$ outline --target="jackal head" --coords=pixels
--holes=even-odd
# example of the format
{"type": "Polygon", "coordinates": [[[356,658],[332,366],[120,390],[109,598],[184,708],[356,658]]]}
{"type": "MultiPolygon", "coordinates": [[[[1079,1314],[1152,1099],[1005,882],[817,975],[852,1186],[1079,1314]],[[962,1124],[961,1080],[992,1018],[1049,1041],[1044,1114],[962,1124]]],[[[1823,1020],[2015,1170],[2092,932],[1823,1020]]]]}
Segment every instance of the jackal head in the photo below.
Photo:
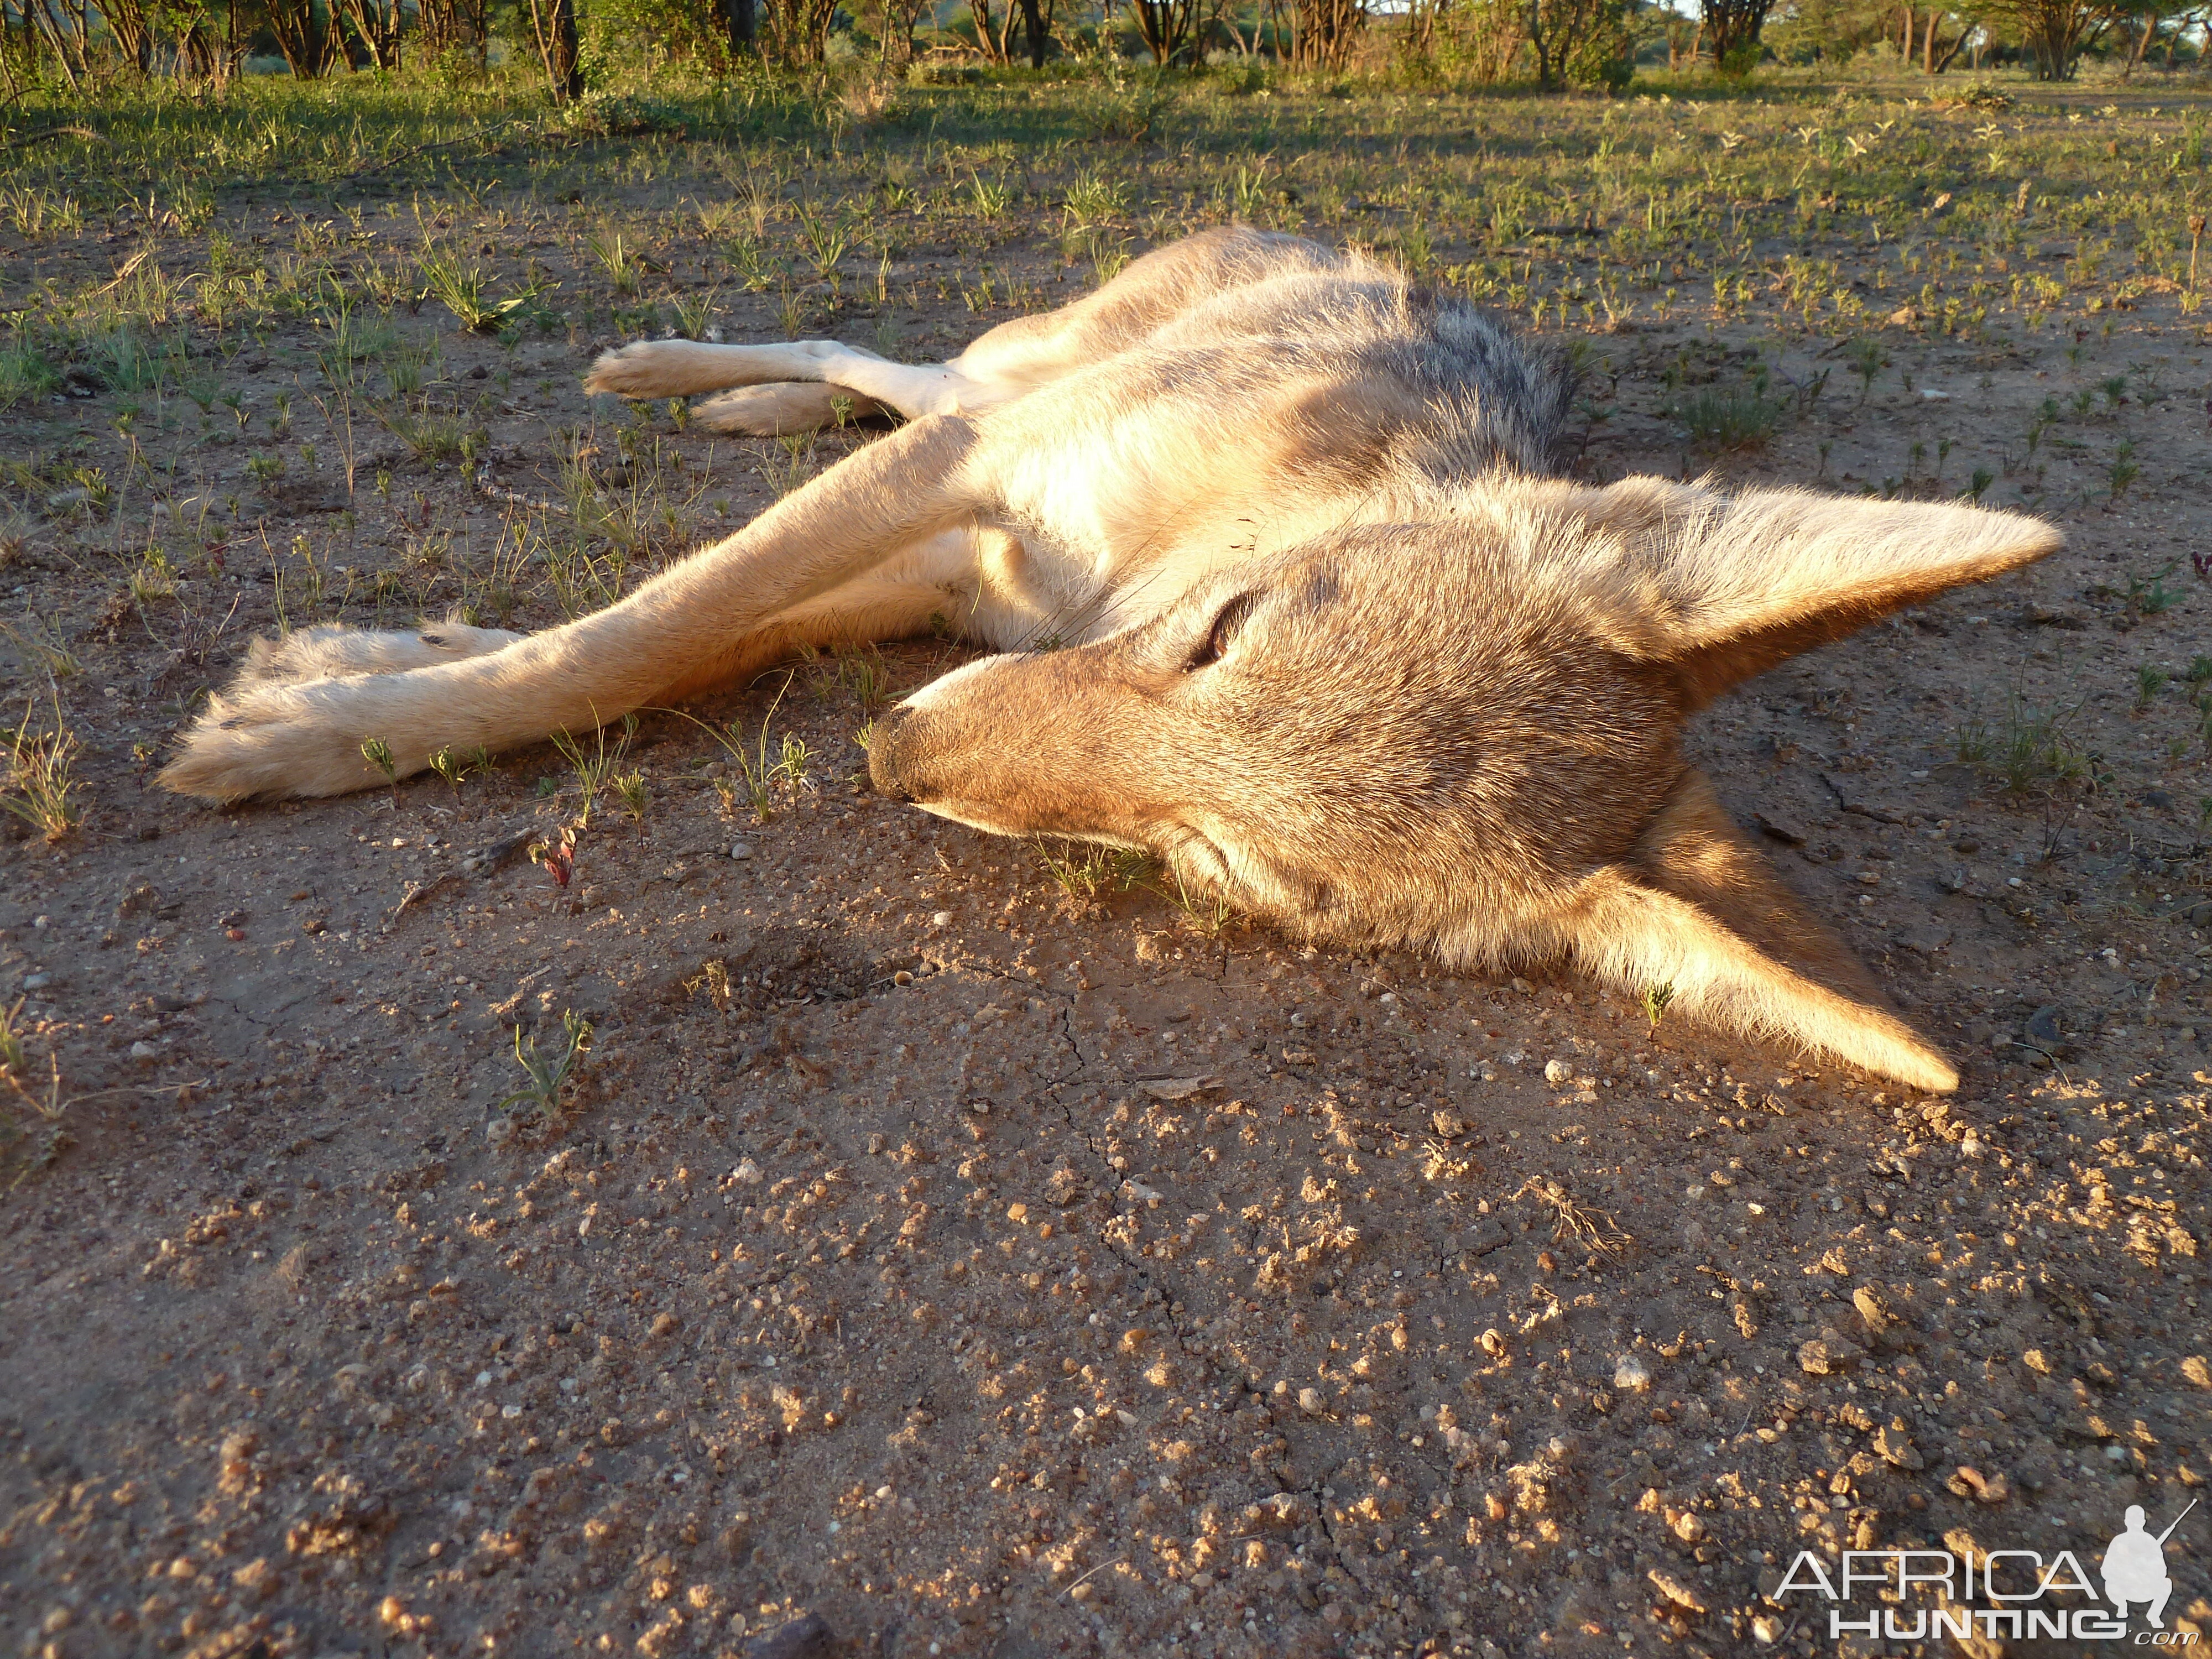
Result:
{"type": "Polygon", "coordinates": [[[1835,1055],[1927,1090],[1955,1088],[1956,1071],[1898,1018],[1869,975],[1738,833],[1679,750],[1685,718],[1735,682],[1952,586],[1987,578],[2050,553],[2061,537],[2042,522],[1966,507],[1849,501],[1765,489],[1730,495],[1649,478],[1595,489],[1557,482],[1500,478],[1467,487],[1413,522],[1352,528],[1206,579],[1147,623],[1083,648],[985,658],[926,686],[878,730],[870,765],[878,790],[990,832],[1079,838],[1150,851],[1244,909],[1296,931],[1346,943],[1425,945],[1454,963],[1489,966],[1563,958],[1629,994],[1659,993],[1686,1015],[1835,1055]]]}

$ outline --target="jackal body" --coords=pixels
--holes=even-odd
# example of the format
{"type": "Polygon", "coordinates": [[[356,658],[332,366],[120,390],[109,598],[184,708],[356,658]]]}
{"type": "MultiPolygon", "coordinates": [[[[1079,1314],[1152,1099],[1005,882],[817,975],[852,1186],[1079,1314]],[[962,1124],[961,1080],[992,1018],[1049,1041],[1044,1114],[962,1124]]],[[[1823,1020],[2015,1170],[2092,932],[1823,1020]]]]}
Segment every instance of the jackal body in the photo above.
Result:
{"type": "Polygon", "coordinates": [[[839,403],[894,409],[909,421],[607,611],[532,637],[450,626],[408,635],[319,628],[255,649],[240,680],[191,732],[165,782],[209,799],[340,793],[379,781],[361,746],[380,738],[404,775],[443,748],[507,748],[742,677],[798,647],[904,636],[938,623],[996,653],[926,686],[878,728],[870,767],[878,789],[988,831],[1062,835],[1144,848],[1290,929],[1353,944],[1418,944],[1469,966],[1565,957],[1627,992],[1663,992],[1682,1012],[1827,1052],[1929,1089],[1955,1086],[1953,1069],[1896,1018],[1869,977],[1735,830],[1678,749],[1686,715],[1739,679],[1917,599],[2040,557],[2058,538],[2039,522],[1963,507],[1831,500],[1790,491],[1722,492],[1644,477],[1596,489],[1557,477],[1572,386],[1568,370],[1467,307],[1426,300],[1385,269],[1291,238],[1237,230],[1205,234],[1150,255],[1083,301],[994,330],[948,364],[908,367],[826,341],[772,347],[644,343],[601,358],[588,388],[647,398],[719,391],[696,417],[720,428],[770,433],[823,423],[839,403]]]}

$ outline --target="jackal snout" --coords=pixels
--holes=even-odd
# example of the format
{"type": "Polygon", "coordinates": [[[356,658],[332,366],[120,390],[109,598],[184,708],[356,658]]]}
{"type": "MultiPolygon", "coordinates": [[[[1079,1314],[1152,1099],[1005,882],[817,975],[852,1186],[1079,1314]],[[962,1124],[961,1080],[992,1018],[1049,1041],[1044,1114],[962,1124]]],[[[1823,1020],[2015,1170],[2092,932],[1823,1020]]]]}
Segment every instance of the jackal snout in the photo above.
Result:
{"type": "Polygon", "coordinates": [[[979,659],[933,683],[878,720],[869,741],[869,774],[875,792],[981,830],[1005,835],[1044,834],[1126,841],[1146,802],[1130,796],[1129,744],[1142,725],[1146,698],[1160,688],[1133,680],[1100,647],[1064,652],[1011,653],[979,659]]]}

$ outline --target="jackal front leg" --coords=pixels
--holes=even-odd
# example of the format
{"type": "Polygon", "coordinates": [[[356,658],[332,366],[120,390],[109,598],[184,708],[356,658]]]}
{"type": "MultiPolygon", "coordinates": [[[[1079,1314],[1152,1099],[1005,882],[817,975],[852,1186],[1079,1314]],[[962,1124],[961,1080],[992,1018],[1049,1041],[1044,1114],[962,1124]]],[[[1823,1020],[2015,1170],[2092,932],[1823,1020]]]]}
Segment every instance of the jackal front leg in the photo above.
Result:
{"type": "Polygon", "coordinates": [[[212,702],[160,781],[171,790],[221,802],[263,796],[338,794],[376,784],[387,775],[362,755],[363,744],[381,743],[398,776],[422,770],[441,749],[501,750],[564,731],[586,732],[649,702],[732,678],[789,639],[778,627],[782,615],[820,599],[904,547],[984,507],[988,491],[969,465],[975,430],[960,416],[927,416],[852,454],[728,538],[668,569],[613,606],[481,656],[401,672],[240,686],[212,702]]]}

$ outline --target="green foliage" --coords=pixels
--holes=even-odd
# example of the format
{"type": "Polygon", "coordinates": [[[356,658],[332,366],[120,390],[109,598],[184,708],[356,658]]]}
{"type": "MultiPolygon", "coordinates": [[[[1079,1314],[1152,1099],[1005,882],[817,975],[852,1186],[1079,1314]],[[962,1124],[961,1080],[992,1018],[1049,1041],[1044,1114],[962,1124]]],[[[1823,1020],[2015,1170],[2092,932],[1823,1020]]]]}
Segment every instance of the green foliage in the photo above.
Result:
{"type": "Polygon", "coordinates": [[[550,1043],[542,1047],[535,1033],[527,1034],[520,1024],[514,1030],[514,1056],[525,1074],[525,1083],[495,1103],[493,1110],[503,1112],[519,1104],[532,1105],[549,1117],[558,1110],[561,1093],[573,1078],[591,1042],[594,1028],[590,1021],[571,1009],[562,1014],[562,1033],[550,1043]]]}
{"type": "Polygon", "coordinates": [[[1539,82],[1548,88],[1564,84],[1620,90],[1633,75],[1632,42],[1626,21],[1627,0],[1532,0],[1528,9],[1528,40],[1536,56],[1539,82]]]}
{"type": "Polygon", "coordinates": [[[61,386],[60,378],[40,349],[20,331],[4,345],[0,345],[0,410],[9,408],[20,402],[49,395],[61,386]]]}
{"type": "Polygon", "coordinates": [[[1634,45],[1628,22],[1628,0],[1603,0],[1593,8],[1595,15],[1589,31],[1566,56],[1565,78],[1569,85],[1600,89],[1616,94],[1625,90],[1634,76],[1634,45]]]}
{"type": "Polygon", "coordinates": [[[2172,608],[2181,597],[2166,586],[2166,580],[2179,568],[2179,561],[2172,561],[2147,577],[2138,574],[2130,574],[2125,597],[2128,606],[2140,615],[2146,617],[2156,616],[2172,608]]]}
{"type": "MultiPolygon", "coordinates": [[[[582,11],[582,58],[586,81],[596,88],[605,88],[627,71],[642,70],[649,75],[672,65],[686,65],[718,76],[732,67],[727,33],[713,0],[592,0],[582,11]]],[[[682,131],[681,111],[664,100],[614,96],[597,89],[576,106],[578,124],[610,133],[682,131]]]]}
{"type": "Polygon", "coordinates": [[[1674,412],[1686,426],[1692,443],[1706,449],[1732,451],[1761,447],[1769,440],[1785,408],[1782,403],[1767,398],[1754,388],[1732,392],[1708,387],[1677,402],[1674,412]]]}
{"type": "Polygon", "coordinates": [[[2094,758],[2076,743],[2066,727],[2075,710],[2030,704],[2015,693],[2008,698],[2004,717],[1994,729],[1977,715],[1964,722],[1956,733],[1955,751],[1960,760],[1995,774],[2012,793],[2024,793],[2042,787],[2073,785],[2091,777],[2094,758]]]}

